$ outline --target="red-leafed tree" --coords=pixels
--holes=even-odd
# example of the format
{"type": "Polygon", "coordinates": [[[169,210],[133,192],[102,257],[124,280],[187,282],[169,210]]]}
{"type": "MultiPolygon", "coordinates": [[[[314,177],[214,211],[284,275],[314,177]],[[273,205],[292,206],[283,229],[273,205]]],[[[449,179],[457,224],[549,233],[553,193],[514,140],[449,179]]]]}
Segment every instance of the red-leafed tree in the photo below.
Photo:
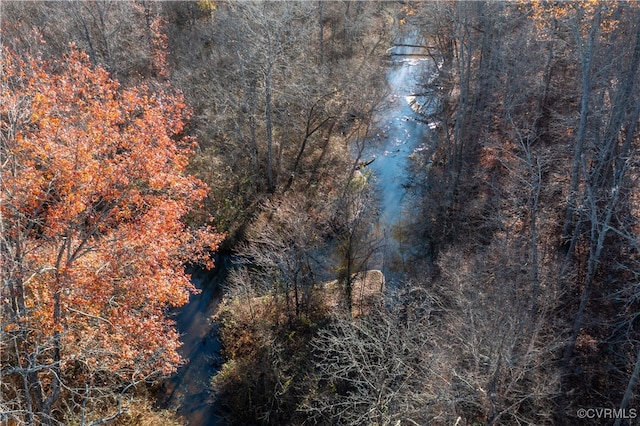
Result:
{"type": "MultiPolygon", "coordinates": [[[[206,185],[185,173],[194,140],[182,135],[188,112],[179,95],[157,92],[152,94],[145,87],[124,89],[102,69],[92,67],[85,55],[72,48],[69,54],[57,60],[44,60],[36,55],[20,55],[6,47],[0,49],[0,252],[1,258],[0,417],[27,424],[55,424],[70,410],[81,416],[81,423],[93,421],[89,413],[101,397],[113,398],[147,377],[173,372],[180,363],[178,334],[165,314],[168,307],[183,305],[195,290],[183,268],[186,262],[203,262],[211,266],[210,254],[223,238],[209,227],[196,229],[185,225],[182,219],[207,195],[206,185]]],[[[125,410],[121,403],[102,417],[114,416],[125,410]]]]}

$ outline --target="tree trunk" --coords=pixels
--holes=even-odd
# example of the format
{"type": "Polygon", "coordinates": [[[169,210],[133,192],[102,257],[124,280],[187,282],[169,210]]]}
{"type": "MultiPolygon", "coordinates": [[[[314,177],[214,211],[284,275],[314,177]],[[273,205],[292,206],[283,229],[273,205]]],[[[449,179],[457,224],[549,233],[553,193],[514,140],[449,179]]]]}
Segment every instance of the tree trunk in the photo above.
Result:
{"type": "Polygon", "coordinates": [[[270,59],[265,77],[265,113],[266,129],[267,151],[267,183],[269,193],[275,193],[276,184],[274,174],[274,163],[273,140],[272,94],[272,72],[273,64],[270,59]]]}
{"type": "MultiPolygon", "coordinates": [[[[589,112],[589,101],[591,86],[591,63],[593,58],[595,41],[600,24],[600,8],[598,8],[593,19],[592,26],[589,33],[586,48],[580,52],[582,76],[581,80],[582,94],[580,108],[580,119],[577,134],[571,173],[571,179],[569,189],[562,236],[562,240],[565,245],[571,240],[574,223],[575,204],[576,204],[582,157],[586,135],[587,125],[587,119],[589,112]]],[[[576,35],[579,46],[581,40],[576,35]]],[[[567,256],[572,256],[570,250],[567,256]]]]}
{"type": "MultiPolygon", "coordinates": [[[[626,410],[637,384],[640,377],[640,345],[636,357],[635,367],[627,384],[626,389],[619,407],[620,410],[626,410]]],[[[614,421],[614,426],[621,426],[621,420],[623,420],[619,417],[614,421]]]]}
{"type": "Polygon", "coordinates": [[[324,27],[323,6],[324,0],[318,0],[318,22],[319,26],[318,31],[318,65],[321,66],[324,64],[324,27]]]}

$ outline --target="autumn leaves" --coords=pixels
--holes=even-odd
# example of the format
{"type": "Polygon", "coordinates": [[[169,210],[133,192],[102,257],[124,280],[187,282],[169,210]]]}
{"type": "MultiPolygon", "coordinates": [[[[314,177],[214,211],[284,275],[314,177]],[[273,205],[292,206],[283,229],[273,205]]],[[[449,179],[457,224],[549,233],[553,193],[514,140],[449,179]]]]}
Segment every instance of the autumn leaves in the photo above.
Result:
{"type": "Polygon", "coordinates": [[[50,410],[62,392],[89,387],[100,371],[102,382],[117,386],[158,372],[169,373],[180,363],[178,334],[164,314],[167,307],[183,305],[194,290],[184,269],[185,262],[202,262],[212,267],[211,255],[223,237],[210,228],[190,229],[182,221],[207,195],[207,185],[185,173],[193,141],[182,134],[189,113],[180,95],[170,94],[168,88],[151,93],[146,87],[123,88],[103,70],[90,65],[88,57],[75,49],[63,58],[47,60],[2,48],[0,99],[0,247],[2,275],[2,382],[16,384],[11,393],[17,405],[29,406],[28,421],[51,418],[50,410]]]}

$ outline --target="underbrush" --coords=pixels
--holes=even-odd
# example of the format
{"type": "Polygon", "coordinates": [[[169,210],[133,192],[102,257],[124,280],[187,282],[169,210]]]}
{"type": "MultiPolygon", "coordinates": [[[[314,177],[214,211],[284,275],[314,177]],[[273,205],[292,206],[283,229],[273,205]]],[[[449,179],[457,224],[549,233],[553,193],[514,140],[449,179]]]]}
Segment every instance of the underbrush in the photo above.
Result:
{"type": "Polygon", "coordinates": [[[284,302],[265,295],[265,297],[255,298],[251,304],[237,300],[231,301],[221,309],[219,314],[220,334],[226,361],[220,371],[212,380],[212,386],[221,402],[222,410],[227,418],[234,424],[291,424],[294,420],[297,408],[303,398],[308,392],[308,374],[311,359],[309,342],[313,339],[325,318],[322,314],[315,314],[313,318],[305,316],[287,317],[284,302]]]}

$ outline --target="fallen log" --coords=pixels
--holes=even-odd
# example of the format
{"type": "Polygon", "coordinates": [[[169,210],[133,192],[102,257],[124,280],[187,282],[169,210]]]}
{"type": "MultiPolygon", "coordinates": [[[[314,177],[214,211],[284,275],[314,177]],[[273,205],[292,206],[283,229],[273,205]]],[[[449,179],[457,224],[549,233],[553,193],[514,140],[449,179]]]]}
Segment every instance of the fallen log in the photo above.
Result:
{"type": "Polygon", "coordinates": [[[361,170],[375,161],[376,157],[373,157],[373,158],[367,161],[361,162],[361,163],[357,165],[356,170],[361,170]]]}

